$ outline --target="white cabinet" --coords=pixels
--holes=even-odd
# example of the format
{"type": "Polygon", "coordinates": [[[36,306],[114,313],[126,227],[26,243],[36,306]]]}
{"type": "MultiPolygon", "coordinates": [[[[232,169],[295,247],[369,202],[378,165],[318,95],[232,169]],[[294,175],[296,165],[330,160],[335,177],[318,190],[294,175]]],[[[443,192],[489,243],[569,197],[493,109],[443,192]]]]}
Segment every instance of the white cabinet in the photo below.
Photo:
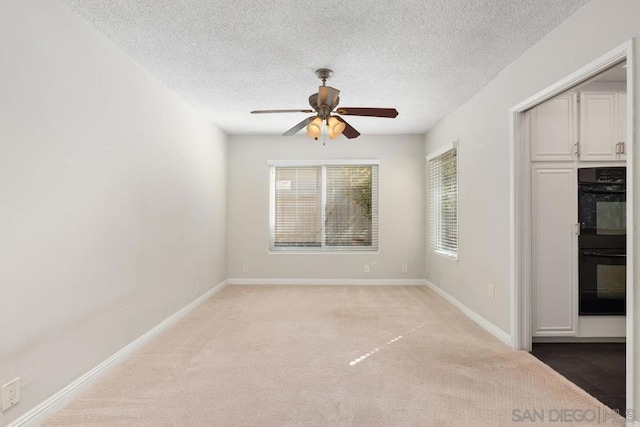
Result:
{"type": "Polygon", "coordinates": [[[619,143],[617,153],[618,151],[618,158],[622,160],[626,160],[626,144],[627,128],[626,124],[627,120],[627,93],[621,90],[618,94],[618,127],[619,131],[618,135],[619,143]]]}
{"type": "Polygon", "coordinates": [[[606,90],[599,86],[591,86],[579,93],[565,93],[549,100],[529,110],[526,124],[529,134],[531,161],[535,162],[596,161],[620,161],[626,159],[626,91],[618,86],[615,90],[608,85],[606,90]]]}
{"type": "Polygon", "coordinates": [[[573,161],[575,157],[577,138],[577,94],[563,94],[547,101],[531,109],[529,117],[531,156],[531,161],[573,161]]]}
{"type": "Polygon", "coordinates": [[[621,91],[581,91],[580,96],[580,152],[579,156],[581,161],[612,161],[624,159],[624,133],[626,114],[620,110],[620,106],[626,106],[626,93],[621,91]]]}
{"type": "Polygon", "coordinates": [[[577,247],[577,237],[576,233],[577,213],[576,169],[572,163],[562,165],[533,166],[532,171],[532,261],[531,270],[533,336],[576,336],[578,324],[577,247]]]}

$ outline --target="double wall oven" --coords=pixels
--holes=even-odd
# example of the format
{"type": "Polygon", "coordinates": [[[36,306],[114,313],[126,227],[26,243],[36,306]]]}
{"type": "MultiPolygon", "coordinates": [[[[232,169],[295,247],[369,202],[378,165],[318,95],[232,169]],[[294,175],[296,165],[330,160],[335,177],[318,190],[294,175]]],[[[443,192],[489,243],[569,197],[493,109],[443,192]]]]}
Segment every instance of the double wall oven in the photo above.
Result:
{"type": "Polygon", "coordinates": [[[625,315],[626,295],[626,167],[606,167],[604,168],[578,168],[578,217],[580,225],[580,232],[578,240],[579,258],[579,315],[625,315]]]}

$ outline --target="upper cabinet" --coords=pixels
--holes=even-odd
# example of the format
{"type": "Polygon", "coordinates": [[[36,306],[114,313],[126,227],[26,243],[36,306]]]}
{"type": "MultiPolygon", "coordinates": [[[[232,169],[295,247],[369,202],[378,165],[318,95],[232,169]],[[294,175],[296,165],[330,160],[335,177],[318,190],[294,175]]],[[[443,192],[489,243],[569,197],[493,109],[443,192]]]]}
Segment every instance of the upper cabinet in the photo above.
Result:
{"type": "Polygon", "coordinates": [[[591,90],[580,92],[580,161],[600,161],[621,160],[625,158],[625,135],[626,129],[625,122],[626,116],[625,112],[626,93],[622,91],[602,91],[591,90]]]}
{"type": "Polygon", "coordinates": [[[547,101],[530,110],[531,161],[570,161],[574,159],[577,147],[577,94],[563,94],[547,101]]]}
{"type": "Polygon", "coordinates": [[[617,148],[618,157],[623,160],[626,160],[627,126],[627,95],[626,91],[617,91],[618,97],[618,127],[619,131],[618,136],[619,142],[617,148]]]}
{"type": "Polygon", "coordinates": [[[586,88],[577,93],[566,93],[545,102],[531,109],[528,120],[530,134],[531,161],[620,161],[626,159],[626,90],[622,88],[596,86],[586,88]]]}

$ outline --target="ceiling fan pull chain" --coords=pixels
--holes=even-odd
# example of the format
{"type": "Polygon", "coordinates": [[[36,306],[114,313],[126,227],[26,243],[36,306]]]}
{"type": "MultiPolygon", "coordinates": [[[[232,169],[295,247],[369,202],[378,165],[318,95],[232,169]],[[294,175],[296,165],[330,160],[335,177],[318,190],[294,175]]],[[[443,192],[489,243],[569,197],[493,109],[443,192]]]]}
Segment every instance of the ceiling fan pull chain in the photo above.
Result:
{"type": "Polygon", "coordinates": [[[323,130],[322,134],[323,138],[323,147],[326,146],[327,130],[326,120],[324,120],[322,126],[323,130]]]}

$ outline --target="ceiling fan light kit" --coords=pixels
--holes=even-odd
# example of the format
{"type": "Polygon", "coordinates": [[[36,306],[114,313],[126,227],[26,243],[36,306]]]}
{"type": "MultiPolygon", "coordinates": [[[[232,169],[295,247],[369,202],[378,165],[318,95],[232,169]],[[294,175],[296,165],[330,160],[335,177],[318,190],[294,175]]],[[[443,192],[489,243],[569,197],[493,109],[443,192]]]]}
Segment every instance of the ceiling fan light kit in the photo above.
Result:
{"type": "Polygon", "coordinates": [[[290,137],[306,127],[307,137],[317,140],[322,133],[324,127],[330,139],[334,139],[341,135],[351,139],[357,137],[361,134],[339,115],[346,115],[372,117],[394,118],[399,114],[395,108],[385,108],[343,107],[336,109],[340,101],[338,89],[326,85],[326,81],[334,74],[332,70],[322,68],[315,71],[315,75],[323,82],[317,92],[309,96],[309,103],[313,110],[304,109],[268,110],[255,110],[250,112],[254,114],[277,113],[290,113],[295,112],[310,113],[316,111],[316,115],[305,119],[287,131],[282,135],[290,137]]]}

